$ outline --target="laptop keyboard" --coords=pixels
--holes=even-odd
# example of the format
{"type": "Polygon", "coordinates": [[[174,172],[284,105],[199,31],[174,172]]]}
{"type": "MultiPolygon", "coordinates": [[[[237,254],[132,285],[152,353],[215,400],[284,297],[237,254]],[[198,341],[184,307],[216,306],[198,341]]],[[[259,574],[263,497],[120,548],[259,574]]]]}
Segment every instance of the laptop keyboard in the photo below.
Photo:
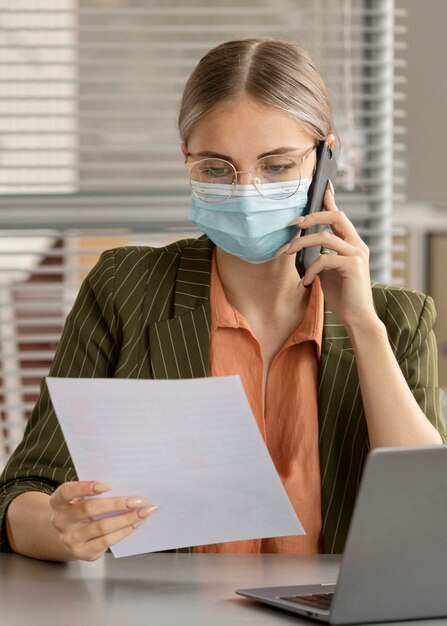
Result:
{"type": "Polygon", "coordinates": [[[305,595],[301,596],[281,597],[280,599],[295,603],[300,604],[314,608],[325,610],[329,609],[333,598],[335,593],[320,593],[322,594],[305,595]]]}

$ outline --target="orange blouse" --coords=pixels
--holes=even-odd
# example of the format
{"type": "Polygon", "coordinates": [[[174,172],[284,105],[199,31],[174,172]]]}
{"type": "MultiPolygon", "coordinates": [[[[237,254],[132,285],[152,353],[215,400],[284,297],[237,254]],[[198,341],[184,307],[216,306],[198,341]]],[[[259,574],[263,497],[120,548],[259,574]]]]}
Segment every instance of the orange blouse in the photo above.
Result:
{"type": "Polygon", "coordinates": [[[210,303],[211,307],[210,370],[211,376],[239,375],[256,421],[290,500],[306,532],[305,536],[278,537],[230,542],[195,547],[194,552],[221,553],[316,553],[322,551],[321,532],[321,501],[318,438],[318,362],[320,354],[323,323],[323,295],[318,278],[314,280],[304,318],[273,359],[268,374],[265,393],[265,404],[262,391],[263,362],[259,343],[243,316],[227,301],[218,272],[214,253],[212,265],[210,303]]]}

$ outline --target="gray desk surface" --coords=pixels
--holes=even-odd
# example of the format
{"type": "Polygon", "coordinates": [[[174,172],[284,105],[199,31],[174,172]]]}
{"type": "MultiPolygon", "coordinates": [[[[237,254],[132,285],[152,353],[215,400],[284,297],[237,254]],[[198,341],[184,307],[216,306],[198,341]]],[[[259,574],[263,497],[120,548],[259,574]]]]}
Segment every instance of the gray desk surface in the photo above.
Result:
{"type": "MultiPolygon", "coordinates": [[[[242,625],[247,624],[311,624],[311,622],[275,609],[259,605],[234,594],[236,588],[274,585],[303,584],[335,580],[338,571],[339,557],[324,555],[218,555],[154,554],[118,559],[109,554],[94,563],[75,562],[67,564],[57,564],[41,562],[10,554],[1,554],[0,559],[0,623],[13,626],[91,626],[140,626],[159,626],[180,624],[184,626],[242,625]]],[[[432,620],[428,622],[407,622],[413,626],[424,623],[431,626],[446,625],[447,620],[432,620]]]]}

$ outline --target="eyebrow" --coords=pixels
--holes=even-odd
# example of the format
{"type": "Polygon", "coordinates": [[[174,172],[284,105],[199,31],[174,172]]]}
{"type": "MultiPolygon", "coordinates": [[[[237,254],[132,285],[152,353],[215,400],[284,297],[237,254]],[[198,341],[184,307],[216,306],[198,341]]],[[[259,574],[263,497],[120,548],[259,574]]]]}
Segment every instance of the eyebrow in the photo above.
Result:
{"type": "MultiPolygon", "coordinates": [[[[300,150],[300,148],[295,146],[296,147],[280,147],[276,149],[263,153],[257,156],[257,160],[266,156],[278,154],[278,155],[292,152],[296,152],[300,150]]],[[[205,158],[217,158],[232,162],[232,158],[226,155],[211,151],[202,151],[198,153],[197,152],[197,156],[205,158]]]]}

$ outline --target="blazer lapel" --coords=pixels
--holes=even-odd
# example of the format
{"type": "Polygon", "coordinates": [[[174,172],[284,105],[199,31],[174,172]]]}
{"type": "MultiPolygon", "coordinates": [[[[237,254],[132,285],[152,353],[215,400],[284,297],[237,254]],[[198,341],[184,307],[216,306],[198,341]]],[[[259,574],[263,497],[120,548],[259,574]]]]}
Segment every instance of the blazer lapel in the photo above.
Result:
{"type": "Polygon", "coordinates": [[[206,237],[201,237],[189,246],[184,248],[181,253],[174,290],[173,303],[173,317],[152,324],[149,329],[151,365],[154,378],[168,378],[177,379],[182,378],[205,377],[209,372],[210,316],[210,308],[209,303],[211,266],[213,243],[206,237]]]}
{"type": "Polygon", "coordinates": [[[367,431],[354,355],[350,341],[344,328],[333,314],[326,309],[319,373],[319,439],[322,497],[322,514],[324,545],[325,552],[341,553],[343,550],[355,500],[365,457],[368,448],[367,431]]]}

